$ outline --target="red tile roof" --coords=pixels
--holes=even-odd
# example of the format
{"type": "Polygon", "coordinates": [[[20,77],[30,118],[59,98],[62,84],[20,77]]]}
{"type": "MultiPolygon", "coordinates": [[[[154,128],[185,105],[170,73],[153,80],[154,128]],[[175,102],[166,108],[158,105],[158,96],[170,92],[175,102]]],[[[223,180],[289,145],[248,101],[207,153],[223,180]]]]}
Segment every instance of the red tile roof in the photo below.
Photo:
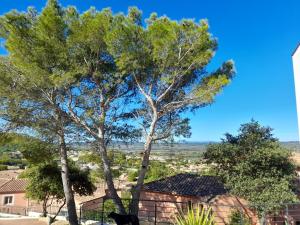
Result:
{"type": "Polygon", "coordinates": [[[2,186],[9,181],[11,180],[9,179],[0,178],[0,188],[2,186]]]}
{"type": "Polygon", "coordinates": [[[12,179],[8,181],[0,186],[0,193],[6,193],[21,192],[25,192],[26,187],[28,183],[28,181],[24,179],[12,179]]]}

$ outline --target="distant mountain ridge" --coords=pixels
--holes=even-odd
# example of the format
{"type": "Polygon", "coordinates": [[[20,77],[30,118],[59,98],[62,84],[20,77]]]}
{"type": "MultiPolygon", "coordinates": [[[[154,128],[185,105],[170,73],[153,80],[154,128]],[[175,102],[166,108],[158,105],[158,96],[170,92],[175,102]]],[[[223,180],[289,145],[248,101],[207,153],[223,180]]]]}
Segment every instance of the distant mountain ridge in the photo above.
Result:
{"type": "MultiPolygon", "coordinates": [[[[168,143],[153,144],[153,151],[175,151],[173,152],[180,151],[197,151],[202,152],[206,150],[208,144],[219,143],[214,141],[208,142],[210,141],[206,141],[204,142],[190,142],[170,143],[166,144],[168,143]]],[[[133,152],[138,151],[142,151],[143,149],[143,145],[145,145],[141,142],[132,144],[126,144],[119,142],[115,142],[109,147],[111,148],[123,151],[131,151],[133,152]]],[[[286,142],[280,142],[282,146],[293,151],[299,151],[300,153],[300,145],[298,141],[290,141],[286,142]]],[[[86,148],[87,146],[86,144],[82,146],[78,144],[79,149],[86,148]]]]}
{"type": "Polygon", "coordinates": [[[286,148],[294,151],[299,151],[300,153],[300,142],[298,141],[288,141],[286,142],[281,142],[282,146],[286,148]]]}

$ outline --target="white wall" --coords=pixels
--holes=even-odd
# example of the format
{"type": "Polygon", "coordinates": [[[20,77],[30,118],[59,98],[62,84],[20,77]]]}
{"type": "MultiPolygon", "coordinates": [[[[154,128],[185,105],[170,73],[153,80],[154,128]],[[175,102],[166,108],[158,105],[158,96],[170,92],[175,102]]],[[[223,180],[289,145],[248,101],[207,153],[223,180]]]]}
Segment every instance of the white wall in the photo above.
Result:
{"type": "Polygon", "coordinates": [[[296,100],[297,107],[298,121],[298,126],[299,142],[300,140],[300,44],[299,44],[292,57],[293,61],[294,77],[295,86],[296,100]]]}

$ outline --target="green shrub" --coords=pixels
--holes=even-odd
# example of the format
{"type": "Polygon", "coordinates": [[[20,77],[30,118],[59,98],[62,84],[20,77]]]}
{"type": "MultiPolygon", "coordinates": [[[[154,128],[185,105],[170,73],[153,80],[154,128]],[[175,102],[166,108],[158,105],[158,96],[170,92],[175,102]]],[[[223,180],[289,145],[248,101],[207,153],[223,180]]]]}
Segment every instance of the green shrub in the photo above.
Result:
{"type": "Polygon", "coordinates": [[[120,193],[122,194],[121,195],[122,201],[126,211],[129,212],[129,207],[132,196],[130,191],[124,191],[120,193]]]}
{"type": "Polygon", "coordinates": [[[128,181],[132,182],[135,181],[136,181],[138,175],[138,171],[136,170],[134,171],[130,171],[128,174],[128,181]]]}
{"type": "Polygon", "coordinates": [[[247,218],[247,217],[243,212],[236,210],[232,212],[230,216],[230,220],[229,225],[241,225],[239,224],[247,225],[251,225],[251,222],[249,218],[247,218]]]}
{"type": "Polygon", "coordinates": [[[0,171],[7,170],[8,168],[8,166],[6,165],[1,165],[0,163],[0,171]]]}
{"type": "Polygon", "coordinates": [[[114,204],[113,200],[109,199],[105,201],[104,204],[104,212],[106,213],[115,212],[116,210],[115,204],[114,204]]]}
{"type": "Polygon", "coordinates": [[[214,225],[214,217],[212,214],[211,208],[207,209],[207,210],[199,206],[195,209],[188,209],[188,210],[187,214],[179,214],[175,219],[175,225],[214,225]]]}

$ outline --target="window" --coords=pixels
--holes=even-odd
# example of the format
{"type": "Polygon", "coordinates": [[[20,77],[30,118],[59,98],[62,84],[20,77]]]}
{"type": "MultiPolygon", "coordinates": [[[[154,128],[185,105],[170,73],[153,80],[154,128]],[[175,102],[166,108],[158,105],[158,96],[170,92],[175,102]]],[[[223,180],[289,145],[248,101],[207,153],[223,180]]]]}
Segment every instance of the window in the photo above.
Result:
{"type": "Polygon", "coordinates": [[[13,196],[5,196],[4,199],[4,205],[11,205],[13,202],[13,196]]]}

